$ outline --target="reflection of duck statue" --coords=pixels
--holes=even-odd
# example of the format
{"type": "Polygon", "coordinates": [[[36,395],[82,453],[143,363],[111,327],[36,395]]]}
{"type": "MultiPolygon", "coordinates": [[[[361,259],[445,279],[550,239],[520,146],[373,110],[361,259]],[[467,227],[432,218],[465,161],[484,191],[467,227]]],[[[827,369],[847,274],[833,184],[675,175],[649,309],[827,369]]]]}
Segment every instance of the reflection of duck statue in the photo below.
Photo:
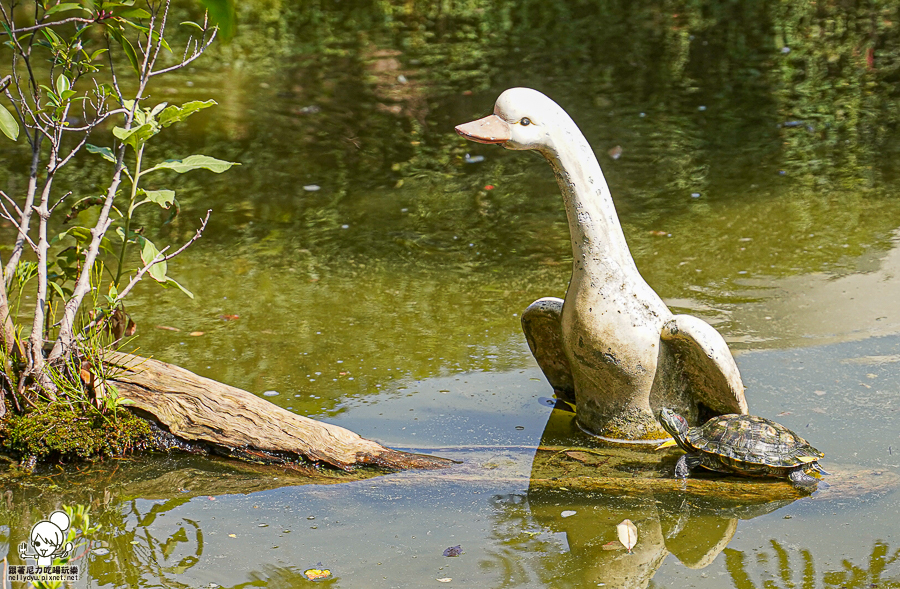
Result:
{"type": "Polygon", "coordinates": [[[575,402],[578,424],[590,433],[618,439],[647,440],[667,437],[653,416],[660,407],[671,407],[694,423],[716,414],[748,412],[740,375],[725,341],[714,328],[694,316],[673,314],[638,272],[625,240],[606,181],[590,145],[567,113],[542,93],[523,87],[506,90],[496,101],[493,115],[456,127],[457,133],[471,140],[517,150],[538,150],[551,164],[564,198],[573,249],[573,271],[565,300],[547,297],[534,302],[523,312],[522,323],[529,346],[543,372],[559,396],[575,402]]]}

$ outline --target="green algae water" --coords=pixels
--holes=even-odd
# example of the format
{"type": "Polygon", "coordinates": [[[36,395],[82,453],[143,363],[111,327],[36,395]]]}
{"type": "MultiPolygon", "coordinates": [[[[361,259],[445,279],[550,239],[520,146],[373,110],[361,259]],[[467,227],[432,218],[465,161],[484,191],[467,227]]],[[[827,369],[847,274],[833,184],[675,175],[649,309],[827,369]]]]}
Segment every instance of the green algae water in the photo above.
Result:
{"type": "MultiPolygon", "coordinates": [[[[24,564],[17,551],[33,525],[62,504],[87,503],[101,527],[93,550],[81,556],[79,587],[302,587],[311,583],[304,571],[327,568],[332,587],[736,587],[900,587],[900,498],[891,482],[900,470],[900,198],[897,75],[900,13],[888,2],[868,6],[702,3],[671,7],[648,3],[435,3],[241,4],[239,35],[152,91],[170,103],[213,97],[220,105],[161,135],[154,158],[200,153],[243,164],[221,175],[198,173],[174,179],[182,214],[155,234],[154,243],[184,242],[209,208],[214,212],[204,237],[169,265],[169,273],[197,295],[192,299],[144,280],[126,306],[138,326],[137,351],[253,392],[289,410],[340,425],[391,447],[438,454],[461,462],[447,471],[307,480],[282,470],[185,455],[137,456],[95,464],[48,467],[29,477],[7,474],[0,503],[0,551],[12,565],[24,564]],[[531,86],[555,99],[579,124],[600,160],[639,271],[674,311],[694,314],[714,325],[731,345],[743,377],[751,412],[778,420],[825,452],[825,469],[862,469],[861,492],[849,495],[828,488],[796,501],[736,501],[665,493],[614,494],[545,485],[538,448],[596,448],[560,408],[529,353],[519,326],[520,311],[540,296],[564,296],[572,260],[565,214],[551,170],[542,157],[468,143],[453,132],[454,125],[489,113],[502,89],[531,86]],[[634,554],[608,548],[624,518],[638,526],[634,554]]],[[[0,184],[9,195],[21,190],[21,155],[4,142],[0,184]]],[[[92,191],[104,170],[86,156],[68,182],[73,190],[92,191]]]]}

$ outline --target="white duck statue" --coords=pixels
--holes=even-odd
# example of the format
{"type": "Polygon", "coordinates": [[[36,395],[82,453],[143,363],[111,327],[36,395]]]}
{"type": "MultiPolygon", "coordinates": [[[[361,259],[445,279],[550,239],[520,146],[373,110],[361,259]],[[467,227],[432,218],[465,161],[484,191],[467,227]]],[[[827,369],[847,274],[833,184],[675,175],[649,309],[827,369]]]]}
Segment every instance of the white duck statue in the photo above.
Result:
{"type": "Polygon", "coordinates": [[[495,103],[494,114],[456,127],[457,133],[470,140],[516,150],[536,150],[550,162],[563,195],[573,250],[573,269],[565,300],[549,297],[536,300],[522,314],[522,324],[531,352],[559,397],[575,403],[577,424],[590,434],[621,441],[656,441],[669,437],[654,417],[661,407],[673,407],[695,425],[716,414],[748,413],[740,374],[724,339],[715,329],[701,319],[688,315],[674,315],[640,275],[628,248],[605,178],[590,145],[569,115],[551,99],[534,89],[512,88],[502,93],[495,103]]]}

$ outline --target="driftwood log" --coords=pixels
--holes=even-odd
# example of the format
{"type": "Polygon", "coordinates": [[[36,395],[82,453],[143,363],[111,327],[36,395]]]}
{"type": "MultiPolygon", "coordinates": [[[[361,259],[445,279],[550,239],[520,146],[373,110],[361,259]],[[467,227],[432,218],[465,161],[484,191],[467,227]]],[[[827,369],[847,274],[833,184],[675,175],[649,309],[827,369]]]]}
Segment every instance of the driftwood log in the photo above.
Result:
{"type": "Polygon", "coordinates": [[[294,414],[248,392],[198,375],[174,365],[134,355],[110,352],[104,359],[112,369],[113,377],[109,380],[117,389],[120,396],[129,402],[126,406],[142,416],[148,417],[166,432],[187,443],[185,447],[204,448],[230,456],[272,463],[291,463],[299,459],[347,470],[356,466],[371,465],[391,469],[426,469],[447,466],[453,462],[437,457],[393,450],[338,426],[320,422],[294,414]]]}

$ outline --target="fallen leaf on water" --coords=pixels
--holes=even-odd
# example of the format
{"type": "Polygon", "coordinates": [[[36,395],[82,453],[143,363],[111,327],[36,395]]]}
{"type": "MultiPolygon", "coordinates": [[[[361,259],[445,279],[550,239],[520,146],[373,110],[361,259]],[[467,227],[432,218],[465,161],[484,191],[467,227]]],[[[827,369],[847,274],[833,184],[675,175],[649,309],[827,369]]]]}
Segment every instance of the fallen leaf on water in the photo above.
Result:
{"type": "Polygon", "coordinates": [[[155,328],[163,330],[173,331],[177,332],[182,331],[179,329],[174,327],[162,325],[159,325],[155,326],[155,328]]]}
{"type": "Polygon", "coordinates": [[[234,533],[227,535],[231,538],[236,538],[236,534],[232,534],[234,533]]]}
{"type": "Polygon", "coordinates": [[[620,145],[616,145],[616,146],[608,150],[608,154],[612,159],[616,160],[620,158],[624,149],[620,145]]]}
{"type": "Polygon", "coordinates": [[[318,568],[308,569],[309,570],[304,571],[304,575],[306,576],[308,580],[314,581],[321,580],[331,577],[331,571],[327,569],[318,568]]]}
{"type": "Polygon", "coordinates": [[[448,583],[452,581],[452,578],[447,577],[445,578],[441,578],[435,579],[439,582],[446,583],[448,583]]]}
{"type": "Polygon", "coordinates": [[[776,415],[779,416],[787,416],[792,414],[792,412],[788,411],[783,411],[776,415]]]}
{"type": "Polygon", "coordinates": [[[443,555],[446,557],[457,557],[464,552],[462,550],[460,545],[449,547],[443,551],[443,555]]]}
{"type": "Polygon", "coordinates": [[[223,315],[219,315],[219,318],[226,321],[230,321],[235,320],[240,318],[240,316],[236,314],[221,314],[223,315]]]}
{"type": "Polygon", "coordinates": [[[193,331],[195,332],[190,332],[189,336],[200,336],[204,335],[204,332],[200,331],[193,331]]]}
{"type": "Polygon", "coordinates": [[[622,545],[630,552],[637,542],[638,535],[636,526],[628,519],[626,519],[617,525],[617,532],[618,538],[622,545]]]}
{"type": "Polygon", "coordinates": [[[624,550],[625,548],[617,539],[602,545],[602,549],[607,551],[616,550],[624,550]]]}
{"type": "Polygon", "coordinates": [[[666,231],[658,230],[651,230],[649,233],[654,236],[663,237],[667,236],[670,234],[666,231]]]}

